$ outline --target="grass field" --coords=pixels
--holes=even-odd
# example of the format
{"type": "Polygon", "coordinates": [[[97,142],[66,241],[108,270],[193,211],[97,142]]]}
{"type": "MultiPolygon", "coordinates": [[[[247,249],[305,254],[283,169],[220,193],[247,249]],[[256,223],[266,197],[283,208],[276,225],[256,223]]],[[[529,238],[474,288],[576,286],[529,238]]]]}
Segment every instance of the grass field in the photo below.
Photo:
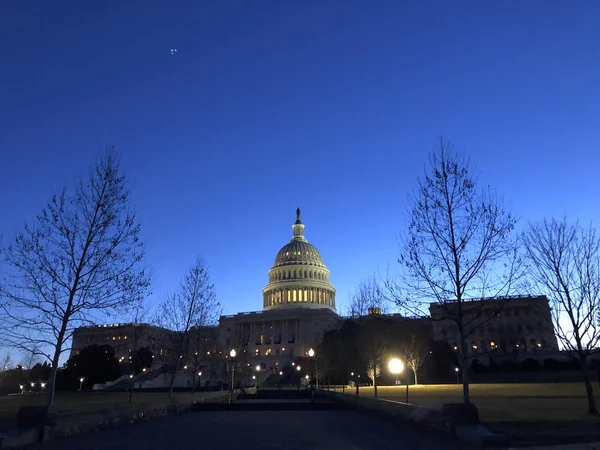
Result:
{"type": "MultiPolygon", "coordinates": [[[[128,403],[129,394],[125,392],[72,392],[68,393],[57,393],[54,405],[56,412],[63,417],[72,417],[76,419],[79,417],[102,416],[114,415],[139,411],[169,405],[169,400],[166,392],[154,393],[134,393],[132,404],[128,403]]],[[[16,422],[16,415],[19,408],[26,405],[46,405],[46,395],[15,395],[11,396],[0,397],[0,431],[15,426],[16,422]]],[[[189,393],[174,393],[173,396],[176,402],[186,402],[201,398],[208,393],[200,392],[193,395],[189,393]]]]}
{"type": "MultiPolygon", "coordinates": [[[[539,384],[474,384],[470,386],[472,402],[477,405],[481,420],[491,428],[505,433],[520,443],[528,443],[528,440],[547,442],[600,439],[600,418],[587,415],[587,401],[583,383],[541,383],[539,384]]],[[[445,403],[462,402],[462,385],[418,385],[409,387],[409,403],[418,404],[438,408],[445,403]]],[[[378,387],[378,398],[405,402],[405,386],[378,387]]],[[[373,396],[373,389],[360,387],[360,396],[373,396]]],[[[596,405],[600,409],[600,387],[594,385],[596,405]]]]}

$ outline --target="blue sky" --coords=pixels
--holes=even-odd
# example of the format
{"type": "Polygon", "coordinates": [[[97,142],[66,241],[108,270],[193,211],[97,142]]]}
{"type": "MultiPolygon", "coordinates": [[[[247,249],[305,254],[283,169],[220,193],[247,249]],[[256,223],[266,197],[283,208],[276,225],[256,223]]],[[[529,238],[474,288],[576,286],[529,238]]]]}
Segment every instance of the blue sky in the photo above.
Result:
{"type": "Polygon", "coordinates": [[[0,6],[0,169],[0,232],[5,243],[39,212],[54,191],[90,165],[102,148],[113,143],[121,152],[156,280],[152,303],[172,291],[198,254],[207,261],[226,314],[262,308],[261,291],[277,252],[291,237],[296,207],[301,206],[308,240],[321,251],[342,305],[361,278],[396,265],[398,232],[405,229],[407,198],[441,132],[476,163],[482,184],[494,187],[523,223],[555,215],[599,222],[600,116],[600,3],[544,1],[274,1],[36,1],[4,0],[0,6]]]}

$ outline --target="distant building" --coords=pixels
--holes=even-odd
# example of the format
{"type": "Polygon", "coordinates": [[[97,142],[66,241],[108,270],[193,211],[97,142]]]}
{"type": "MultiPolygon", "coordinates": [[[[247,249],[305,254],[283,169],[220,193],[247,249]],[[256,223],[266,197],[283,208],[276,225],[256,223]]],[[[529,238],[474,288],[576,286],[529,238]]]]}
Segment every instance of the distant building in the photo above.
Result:
{"type": "MultiPolygon", "coordinates": [[[[467,330],[474,330],[467,339],[469,355],[493,352],[510,354],[515,352],[558,351],[558,344],[553,328],[550,307],[546,296],[512,296],[492,299],[478,299],[462,302],[464,322],[467,326],[467,330]]],[[[455,322],[448,318],[455,314],[457,303],[450,302],[444,305],[434,303],[429,306],[433,326],[432,335],[434,340],[446,342],[457,351],[459,347],[458,327],[455,322]]]]}
{"type": "Polygon", "coordinates": [[[108,345],[114,349],[116,358],[122,362],[128,362],[132,352],[143,347],[148,347],[157,359],[165,359],[176,345],[177,333],[163,328],[147,324],[118,323],[98,326],[80,327],[74,331],[70,357],[76,355],[84,348],[93,345],[108,345]]]}
{"type": "MultiPolygon", "coordinates": [[[[83,348],[93,345],[108,345],[114,350],[116,358],[123,364],[127,364],[133,352],[143,347],[149,348],[157,363],[167,361],[173,356],[177,349],[180,334],[171,330],[148,324],[117,323],[98,326],[80,327],[74,331],[70,357],[78,354],[83,348]]],[[[195,353],[191,349],[207,352],[216,351],[216,345],[217,327],[201,327],[190,330],[189,337],[183,346],[185,355],[195,353]]],[[[124,368],[123,372],[129,371],[124,368]]]]}

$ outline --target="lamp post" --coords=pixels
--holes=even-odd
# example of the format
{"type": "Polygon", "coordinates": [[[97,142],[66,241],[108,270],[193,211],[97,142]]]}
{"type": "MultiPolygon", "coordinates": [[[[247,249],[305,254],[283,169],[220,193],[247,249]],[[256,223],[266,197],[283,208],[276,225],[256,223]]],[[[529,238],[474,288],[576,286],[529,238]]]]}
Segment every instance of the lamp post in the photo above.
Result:
{"type": "MultiPolygon", "coordinates": [[[[396,376],[396,384],[398,384],[399,376],[404,370],[404,364],[400,359],[396,358],[392,358],[388,364],[388,368],[390,372],[396,376]]],[[[406,386],[406,390],[405,403],[408,403],[408,396],[409,392],[408,377],[407,379],[406,386]]]]}
{"type": "Polygon", "coordinates": [[[231,405],[233,396],[234,382],[235,358],[236,354],[235,348],[230,351],[231,362],[230,360],[230,363],[231,377],[229,394],[228,399],[228,404],[231,405]]]}
{"type": "Polygon", "coordinates": [[[258,390],[260,383],[260,375],[261,367],[262,366],[258,365],[255,367],[256,373],[256,386],[258,390]]]}
{"type": "Polygon", "coordinates": [[[80,385],[78,390],[80,391],[82,390],[83,382],[85,379],[86,378],[82,377],[78,380],[80,381],[80,385]]]}
{"type": "Polygon", "coordinates": [[[21,390],[20,394],[23,395],[24,395],[24,385],[21,384],[20,386],[19,384],[20,392],[21,390]]]}
{"type": "Polygon", "coordinates": [[[459,373],[460,369],[457,367],[455,367],[456,379],[456,383],[458,386],[459,382],[459,373]]]}
{"type": "Polygon", "coordinates": [[[316,382],[316,387],[318,390],[319,386],[318,369],[316,364],[316,360],[314,359],[315,353],[315,352],[311,347],[308,352],[308,354],[311,359],[312,363],[314,367],[315,376],[316,382]]]}

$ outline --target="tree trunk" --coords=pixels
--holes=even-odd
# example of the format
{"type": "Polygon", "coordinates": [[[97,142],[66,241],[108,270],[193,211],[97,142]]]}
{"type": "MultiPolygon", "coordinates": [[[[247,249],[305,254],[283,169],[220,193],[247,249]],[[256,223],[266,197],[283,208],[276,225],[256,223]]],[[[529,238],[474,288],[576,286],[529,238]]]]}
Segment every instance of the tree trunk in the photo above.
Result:
{"type": "Polygon", "coordinates": [[[592,385],[591,383],[589,369],[588,364],[586,358],[580,360],[584,377],[584,382],[586,390],[587,397],[588,403],[588,414],[597,415],[598,413],[595,404],[592,385]]]}
{"type": "Polygon", "coordinates": [[[374,364],[373,380],[374,394],[374,398],[377,398],[378,396],[377,383],[377,370],[378,368],[376,364],[374,364]]]}
{"type": "Polygon", "coordinates": [[[418,380],[417,373],[416,369],[413,366],[412,371],[413,369],[414,379],[414,384],[416,385],[418,384],[418,380]]]}
{"type": "Polygon", "coordinates": [[[168,398],[170,399],[172,396],[174,386],[174,382],[176,375],[178,369],[181,361],[181,354],[183,347],[184,337],[183,335],[178,346],[178,350],[177,350],[175,367],[174,367],[171,378],[169,388],[168,398]]]}
{"type": "Polygon", "coordinates": [[[468,370],[467,347],[466,342],[463,336],[462,329],[459,337],[461,337],[460,350],[460,357],[462,373],[463,394],[464,404],[470,404],[470,398],[469,381],[468,370]]]}
{"type": "MultiPolygon", "coordinates": [[[[68,318],[64,317],[61,326],[57,339],[57,343],[55,349],[53,357],[49,384],[48,389],[48,398],[47,407],[51,408],[53,405],[55,394],[55,387],[59,361],[60,355],[62,351],[62,346],[65,333],[68,321],[68,318]]],[[[68,308],[70,307],[71,301],[70,299],[68,308]]]]}

